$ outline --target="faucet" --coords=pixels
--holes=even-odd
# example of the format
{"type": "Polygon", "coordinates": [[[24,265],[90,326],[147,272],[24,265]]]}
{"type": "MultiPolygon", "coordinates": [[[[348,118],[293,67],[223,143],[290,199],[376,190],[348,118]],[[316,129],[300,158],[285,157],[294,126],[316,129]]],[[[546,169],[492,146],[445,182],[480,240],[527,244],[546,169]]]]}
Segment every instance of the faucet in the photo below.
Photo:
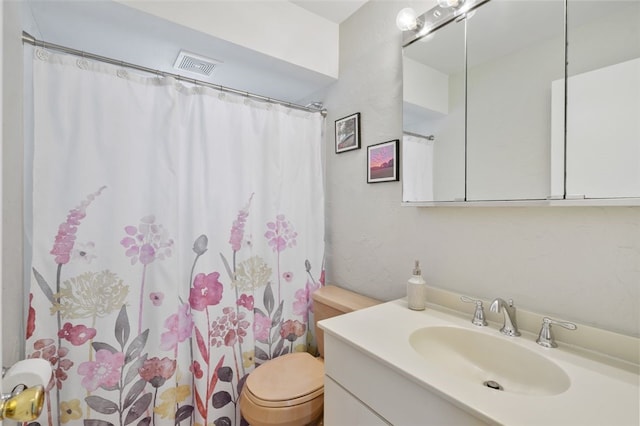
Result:
{"type": "Polygon", "coordinates": [[[516,309],[513,304],[513,300],[509,299],[508,303],[504,300],[500,298],[496,298],[490,305],[490,311],[497,313],[503,312],[504,316],[504,324],[500,331],[502,333],[509,336],[520,336],[520,333],[517,328],[516,315],[516,309]]]}

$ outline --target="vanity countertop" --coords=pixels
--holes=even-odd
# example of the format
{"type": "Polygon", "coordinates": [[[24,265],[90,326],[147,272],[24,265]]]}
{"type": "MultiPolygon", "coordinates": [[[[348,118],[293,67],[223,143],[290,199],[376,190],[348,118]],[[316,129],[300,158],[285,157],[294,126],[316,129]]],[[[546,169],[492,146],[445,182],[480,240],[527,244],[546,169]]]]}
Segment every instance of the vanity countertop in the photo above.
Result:
{"type": "Polygon", "coordinates": [[[318,322],[320,327],[328,334],[352,346],[403,376],[477,417],[491,423],[510,425],[635,425],[640,425],[640,377],[637,365],[585,351],[560,343],[558,348],[548,349],[535,344],[536,335],[526,332],[519,337],[508,337],[501,334],[493,323],[486,327],[477,327],[471,324],[470,318],[432,304],[423,311],[408,310],[406,299],[400,299],[318,322]],[[569,376],[570,385],[567,391],[554,395],[527,395],[516,393],[495,391],[453,375],[431,364],[410,346],[410,335],[419,328],[445,326],[464,328],[510,340],[515,344],[535,352],[553,362],[569,376]]]}

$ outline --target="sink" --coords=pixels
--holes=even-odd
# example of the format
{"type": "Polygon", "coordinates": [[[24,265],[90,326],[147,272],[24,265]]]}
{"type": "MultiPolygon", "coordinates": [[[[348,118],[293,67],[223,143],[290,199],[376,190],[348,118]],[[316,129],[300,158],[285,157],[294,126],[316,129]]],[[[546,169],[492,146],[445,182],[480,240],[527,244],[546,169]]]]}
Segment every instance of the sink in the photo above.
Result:
{"type": "Polygon", "coordinates": [[[451,374],[494,392],[501,391],[535,396],[556,395],[566,391],[570,385],[570,380],[567,374],[556,364],[543,356],[512,341],[506,336],[494,336],[480,331],[448,326],[434,326],[417,329],[409,336],[410,344],[414,350],[432,364],[451,374]]]}

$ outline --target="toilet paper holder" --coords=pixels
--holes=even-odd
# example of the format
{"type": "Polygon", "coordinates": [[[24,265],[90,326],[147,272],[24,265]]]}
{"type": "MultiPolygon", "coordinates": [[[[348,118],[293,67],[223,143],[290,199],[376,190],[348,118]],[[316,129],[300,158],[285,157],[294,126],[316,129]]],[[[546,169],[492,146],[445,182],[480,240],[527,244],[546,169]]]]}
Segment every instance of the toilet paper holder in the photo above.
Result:
{"type": "MultiPolygon", "coordinates": [[[[9,393],[0,392],[0,420],[14,420],[20,422],[32,421],[39,417],[43,407],[46,393],[44,386],[48,384],[48,380],[46,380],[46,373],[43,373],[37,381],[43,384],[29,383],[29,385],[20,382],[23,380],[18,379],[18,383],[13,384],[9,393]]],[[[20,377],[20,371],[25,365],[32,366],[32,361],[41,362],[46,362],[46,366],[51,373],[51,366],[47,361],[41,360],[25,360],[18,363],[10,369],[2,367],[2,379],[14,377],[14,375],[20,377]],[[15,369],[16,373],[12,374],[15,369]]],[[[45,364],[43,363],[40,367],[42,369],[45,364]]],[[[34,382],[33,378],[30,382],[34,382]]]]}

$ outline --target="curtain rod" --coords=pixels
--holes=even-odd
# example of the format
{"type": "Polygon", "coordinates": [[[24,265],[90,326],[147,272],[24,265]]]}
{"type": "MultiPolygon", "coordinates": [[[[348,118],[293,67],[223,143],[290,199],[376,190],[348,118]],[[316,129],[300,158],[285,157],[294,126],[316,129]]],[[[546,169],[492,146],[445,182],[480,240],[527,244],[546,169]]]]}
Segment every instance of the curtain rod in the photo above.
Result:
{"type": "Polygon", "coordinates": [[[177,74],[161,71],[146,67],[106,57],[51,43],[36,39],[27,32],[23,31],[22,36],[22,42],[47,49],[55,50],[81,57],[124,67],[166,77],[171,77],[177,80],[192,83],[197,85],[209,87],[221,91],[228,92],[270,103],[278,104],[295,109],[312,112],[319,112],[323,117],[327,115],[327,110],[304,106],[285,101],[275,99],[252,93],[231,88],[224,86],[182,76],[177,74]]]}
{"type": "Polygon", "coordinates": [[[424,135],[407,131],[403,131],[403,134],[406,135],[412,136],[429,140],[429,141],[433,141],[435,139],[434,135],[424,135]]]}

